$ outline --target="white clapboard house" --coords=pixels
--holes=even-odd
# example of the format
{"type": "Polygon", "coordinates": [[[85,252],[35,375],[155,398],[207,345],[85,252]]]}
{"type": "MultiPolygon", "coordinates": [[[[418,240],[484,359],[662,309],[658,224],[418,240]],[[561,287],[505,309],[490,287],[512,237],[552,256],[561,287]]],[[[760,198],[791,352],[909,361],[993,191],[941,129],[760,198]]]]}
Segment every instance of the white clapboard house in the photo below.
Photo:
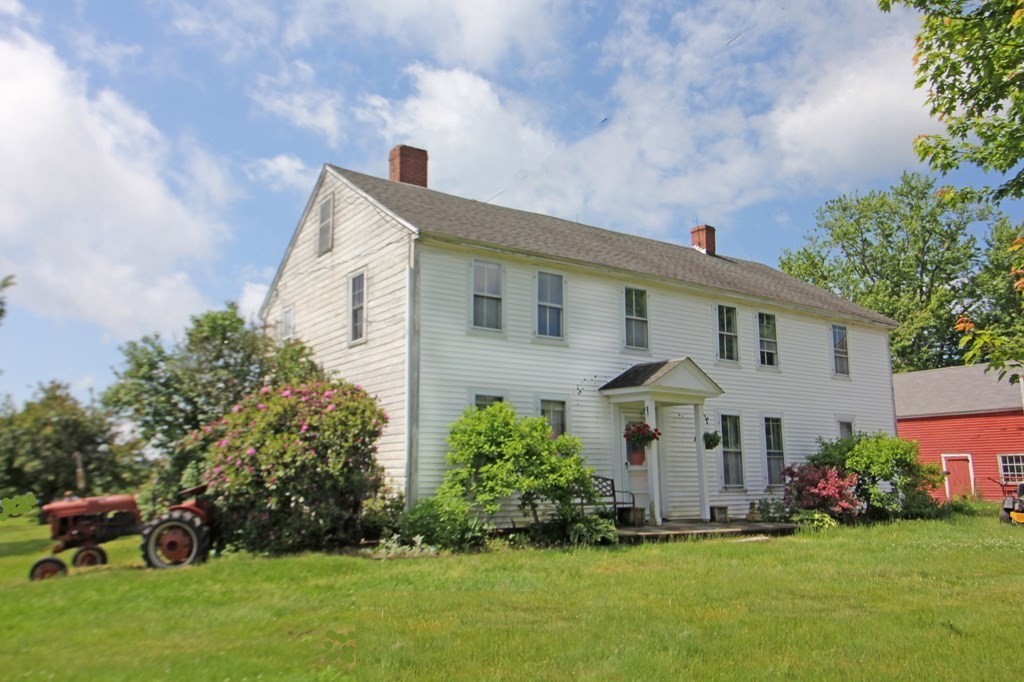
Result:
{"type": "Polygon", "coordinates": [[[654,519],[707,519],[713,505],[742,515],[750,502],[780,491],[781,469],[814,453],[818,437],[833,438],[854,431],[896,433],[888,336],[892,320],[759,263],[718,254],[713,226],[693,227],[692,247],[662,242],[428,190],[426,151],[401,145],[390,152],[390,181],[326,164],[322,170],[259,314],[283,338],[298,337],[312,347],[322,365],[377,396],[391,420],[379,443],[379,460],[409,502],[431,494],[444,477],[447,429],[468,406],[508,400],[521,415],[546,415],[556,431],[567,431],[583,439],[585,459],[599,474],[614,478],[619,489],[632,491],[654,519]],[[644,420],[664,433],[646,452],[633,450],[622,436],[626,424],[644,420]],[[719,431],[723,442],[707,450],[702,433],[719,431]]]}

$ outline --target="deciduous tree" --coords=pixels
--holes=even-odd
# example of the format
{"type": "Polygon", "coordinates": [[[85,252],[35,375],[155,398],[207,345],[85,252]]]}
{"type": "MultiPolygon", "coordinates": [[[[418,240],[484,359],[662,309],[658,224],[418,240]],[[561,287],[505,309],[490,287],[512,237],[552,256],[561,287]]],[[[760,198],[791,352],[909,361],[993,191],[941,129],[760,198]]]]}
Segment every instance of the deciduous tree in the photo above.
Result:
{"type": "Polygon", "coordinates": [[[927,87],[930,113],[945,125],[946,135],[920,135],[914,143],[918,155],[936,170],[947,171],[968,164],[1003,174],[1004,182],[990,192],[995,198],[1024,196],[1024,16],[1024,4],[1019,0],[879,0],[878,6],[888,12],[895,3],[915,9],[923,13],[915,57],[918,87],[927,87]]]}
{"type": "Polygon", "coordinates": [[[175,445],[187,434],[228,413],[234,404],[268,384],[301,383],[325,378],[324,372],[313,359],[310,350],[297,340],[281,345],[242,318],[234,304],[229,304],[224,310],[210,311],[193,317],[182,341],[168,346],[159,335],[151,335],[124,345],[124,366],[115,371],[116,381],[103,395],[103,403],[137,426],[141,435],[164,459],[161,465],[157,498],[167,499],[179,485],[193,458],[175,445]]]}
{"type": "Polygon", "coordinates": [[[71,394],[68,385],[52,382],[39,388],[34,397],[17,410],[9,401],[0,412],[0,495],[5,496],[33,493],[43,503],[49,502],[66,491],[74,491],[81,496],[111,492],[132,491],[147,475],[147,466],[142,454],[142,442],[124,434],[101,406],[93,403],[83,405],[71,394]],[[84,472],[84,488],[75,475],[79,458],[84,472]]]}
{"type": "Polygon", "coordinates": [[[906,172],[899,183],[888,190],[842,196],[826,203],[816,214],[817,225],[799,250],[784,252],[779,265],[788,274],[831,290],[841,296],[890,317],[900,324],[890,337],[893,363],[895,370],[914,370],[960,364],[962,357],[953,323],[973,302],[972,278],[978,248],[968,229],[974,223],[993,219],[997,215],[990,205],[968,192],[954,192],[937,189],[934,179],[906,172]]]}

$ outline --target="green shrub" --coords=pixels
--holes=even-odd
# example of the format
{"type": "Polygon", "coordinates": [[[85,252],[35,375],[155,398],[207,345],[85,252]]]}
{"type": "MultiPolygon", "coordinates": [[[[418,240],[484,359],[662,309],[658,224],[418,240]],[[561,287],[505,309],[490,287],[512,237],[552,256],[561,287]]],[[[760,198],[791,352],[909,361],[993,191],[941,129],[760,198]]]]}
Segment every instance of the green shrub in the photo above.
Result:
{"type": "Polygon", "coordinates": [[[581,500],[592,504],[596,499],[590,470],[581,457],[582,441],[566,433],[552,440],[550,426],[543,417],[517,418],[514,408],[505,402],[498,402],[481,411],[471,407],[450,428],[448,462],[450,466],[439,492],[464,499],[491,516],[497,513],[503,503],[518,494],[520,509],[528,513],[535,523],[540,523],[540,506],[545,503],[553,505],[560,516],[570,519],[581,500]]]}
{"type": "Polygon", "coordinates": [[[545,521],[532,525],[529,530],[529,537],[533,544],[543,546],[558,546],[566,544],[576,546],[614,544],[618,543],[618,535],[613,521],[598,514],[585,514],[576,507],[576,512],[563,515],[556,515],[545,521]]]}
{"type": "Polygon", "coordinates": [[[421,499],[409,510],[402,515],[399,524],[399,531],[402,538],[409,539],[419,536],[424,543],[452,550],[462,550],[475,549],[483,546],[486,536],[487,526],[472,509],[467,501],[448,495],[440,494],[433,497],[421,499]]]}
{"type": "Polygon", "coordinates": [[[782,498],[773,495],[757,501],[756,508],[763,521],[772,522],[784,522],[789,520],[791,514],[789,509],[782,498]]]}
{"type": "Polygon", "coordinates": [[[358,543],[360,513],[363,503],[381,488],[382,472],[375,460],[375,443],[385,425],[387,416],[361,388],[345,383],[318,382],[295,387],[265,388],[239,402],[227,416],[188,437],[193,447],[202,447],[206,454],[208,490],[216,506],[219,544],[239,546],[250,551],[276,553],[334,549],[358,543]]]}
{"type": "Polygon", "coordinates": [[[879,433],[874,435],[858,434],[850,438],[827,441],[819,440],[819,452],[807,459],[814,465],[835,467],[842,471],[858,475],[855,493],[864,507],[863,514],[869,519],[886,519],[932,513],[925,498],[928,491],[941,483],[942,475],[939,467],[933,464],[921,464],[918,459],[918,444],[914,441],[906,441],[894,436],[879,433]]]}
{"type": "Polygon", "coordinates": [[[389,537],[399,532],[399,526],[401,518],[405,510],[405,502],[403,493],[389,494],[384,490],[374,497],[366,500],[362,508],[361,525],[363,538],[371,541],[389,537]]]}
{"type": "Polygon", "coordinates": [[[802,530],[820,531],[829,530],[839,527],[839,522],[827,513],[820,510],[796,510],[792,517],[792,521],[800,526],[802,530]]]}

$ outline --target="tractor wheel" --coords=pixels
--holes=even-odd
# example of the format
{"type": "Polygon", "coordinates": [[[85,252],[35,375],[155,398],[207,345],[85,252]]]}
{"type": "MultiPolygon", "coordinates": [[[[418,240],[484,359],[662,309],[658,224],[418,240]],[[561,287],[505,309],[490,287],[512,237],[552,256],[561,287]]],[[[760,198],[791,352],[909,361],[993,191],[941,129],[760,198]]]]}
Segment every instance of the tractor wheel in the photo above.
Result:
{"type": "Polygon", "coordinates": [[[1010,516],[1009,510],[1004,508],[1000,508],[999,513],[999,521],[1005,523],[1011,523],[1012,520],[1010,516]]]}
{"type": "Polygon", "coordinates": [[[29,574],[30,580],[41,580],[66,575],[67,571],[66,565],[61,559],[54,557],[46,557],[37,561],[32,567],[29,574]]]}
{"type": "Polygon", "coordinates": [[[209,551],[209,530],[198,515],[185,510],[173,510],[159,517],[145,526],[143,530],[141,548],[143,556],[148,566],[156,568],[170,568],[199,563],[205,560],[209,551]]]}
{"type": "Polygon", "coordinates": [[[73,556],[72,561],[72,565],[76,567],[81,567],[101,565],[106,564],[108,560],[105,550],[97,546],[91,546],[89,547],[83,547],[78,549],[73,556]]]}

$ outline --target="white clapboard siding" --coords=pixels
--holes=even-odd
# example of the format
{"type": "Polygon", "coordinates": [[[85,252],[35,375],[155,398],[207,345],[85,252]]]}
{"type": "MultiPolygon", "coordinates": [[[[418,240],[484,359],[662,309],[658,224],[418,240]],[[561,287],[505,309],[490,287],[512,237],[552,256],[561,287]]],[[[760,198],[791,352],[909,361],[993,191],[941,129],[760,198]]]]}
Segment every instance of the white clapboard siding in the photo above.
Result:
{"type": "Polygon", "coordinates": [[[408,269],[411,241],[410,230],[350,188],[332,172],[326,169],[281,267],[263,321],[279,328],[282,312],[289,307],[293,312],[294,335],[311,347],[318,361],[329,371],[350,382],[361,385],[381,403],[390,420],[378,443],[378,461],[384,466],[395,490],[405,490],[406,466],[406,384],[408,269]],[[357,272],[365,272],[366,302],[366,342],[351,345],[349,337],[350,304],[349,279],[357,272]],[[334,235],[332,251],[318,256],[320,202],[330,196],[334,202],[334,235]]]}
{"type": "MultiPolygon", "coordinates": [[[[601,475],[616,475],[618,434],[611,406],[597,389],[633,364],[690,356],[725,392],[705,405],[709,429],[720,430],[719,414],[737,414],[741,417],[744,463],[744,489],[725,491],[721,486],[720,447],[705,454],[709,505],[728,505],[733,514],[745,513],[748,502],[768,496],[763,437],[763,417],[782,417],[786,463],[801,461],[815,450],[817,439],[837,436],[837,418],[852,419],[859,431],[895,433],[887,329],[768,304],[764,305],[679,285],[555,262],[420,240],[419,248],[420,324],[420,391],[417,494],[430,494],[443,479],[448,427],[472,401],[473,392],[502,394],[523,415],[538,415],[540,397],[566,400],[569,411],[569,431],[584,440],[584,456],[601,475]],[[474,330],[470,327],[471,265],[474,257],[503,264],[504,329],[500,334],[474,330]],[[539,269],[565,276],[565,343],[551,343],[535,338],[535,278],[539,269]],[[648,290],[650,352],[623,349],[623,287],[629,285],[648,290]],[[717,362],[717,303],[738,308],[740,362],[717,362]],[[780,365],[777,371],[757,367],[756,313],[760,311],[777,315],[780,365]],[[847,380],[831,377],[831,322],[848,327],[851,374],[847,380]]],[[[670,518],[692,518],[700,515],[694,439],[706,429],[703,423],[694,428],[692,406],[661,408],[658,422],[665,434],[661,448],[662,490],[670,518]]]]}

